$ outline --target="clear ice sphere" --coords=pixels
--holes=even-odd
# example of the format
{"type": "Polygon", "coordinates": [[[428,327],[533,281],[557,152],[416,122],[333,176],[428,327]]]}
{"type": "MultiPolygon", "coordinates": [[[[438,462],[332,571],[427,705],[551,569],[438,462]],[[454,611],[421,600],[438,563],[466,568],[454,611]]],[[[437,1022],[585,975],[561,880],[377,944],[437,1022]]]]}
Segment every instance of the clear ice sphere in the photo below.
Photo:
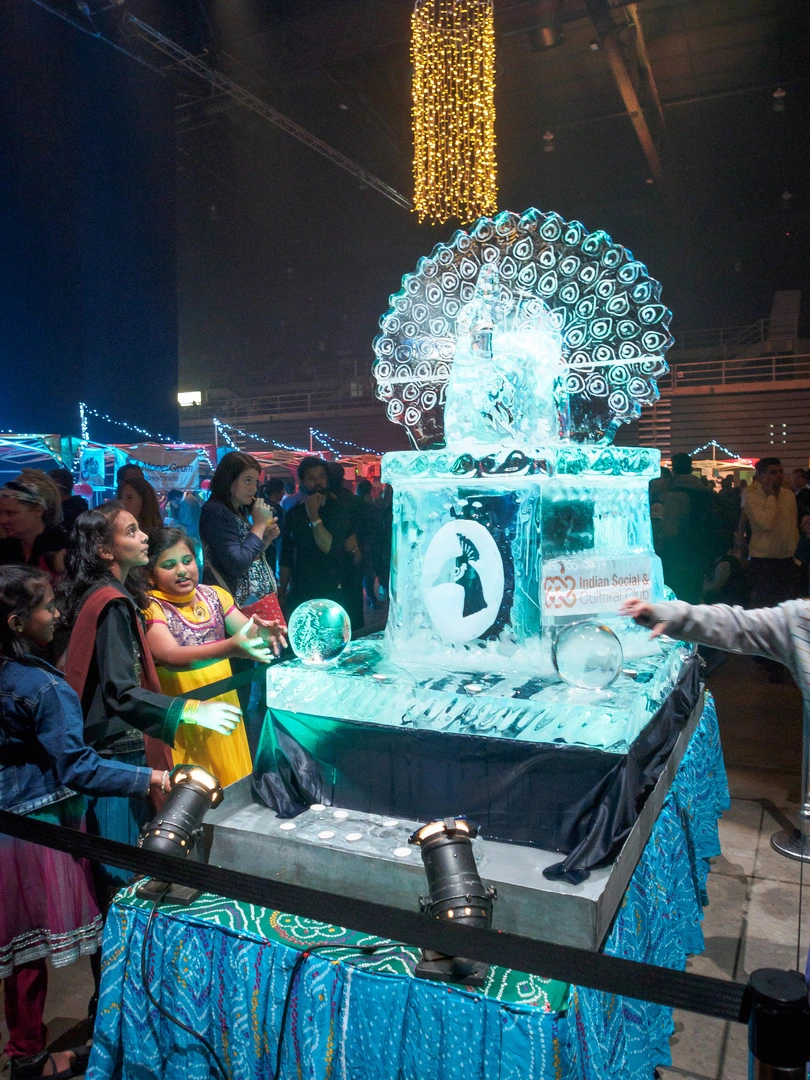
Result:
{"type": "Polygon", "coordinates": [[[563,680],[573,686],[584,689],[603,689],[610,686],[622,672],[623,650],[619,638],[609,627],[588,621],[572,623],[560,630],[552,647],[552,660],[557,671],[563,680]]]}
{"type": "Polygon", "coordinates": [[[289,643],[293,651],[305,664],[322,666],[338,659],[350,641],[351,631],[349,616],[341,606],[329,600],[315,599],[303,603],[295,609],[289,621],[288,632],[289,643]]]}

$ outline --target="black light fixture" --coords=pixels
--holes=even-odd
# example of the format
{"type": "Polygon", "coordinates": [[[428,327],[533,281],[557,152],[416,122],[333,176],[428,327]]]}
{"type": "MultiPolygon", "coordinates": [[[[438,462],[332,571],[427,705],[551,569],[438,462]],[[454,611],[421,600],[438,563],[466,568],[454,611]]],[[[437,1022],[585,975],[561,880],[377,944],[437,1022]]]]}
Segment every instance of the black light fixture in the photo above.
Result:
{"type": "MultiPolygon", "coordinates": [[[[186,857],[194,847],[206,811],[219,805],[225,796],[219,780],[198,765],[182,764],[175,767],[171,774],[172,788],[162,809],[142,830],[137,845],[145,850],[182,857],[186,857]]],[[[196,890],[150,879],[136,891],[140,898],[152,900],[163,898],[176,903],[191,903],[200,893],[196,890]]]]}
{"type": "MultiPolygon", "coordinates": [[[[498,897],[494,886],[484,886],[479,875],[471,842],[478,834],[478,827],[461,816],[436,820],[421,827],[409,837],[409,843],[419,846],[427,877],[429,892],[427,897],[419,896],[420,908],[437,918],[482,928],[490,928],[492,921],[492,903],[498,897]]],[[[488,964],[422,949],[422,955],[415,972],[416,977],[475,986],[483,985],[488,969],[488,964]]]]}

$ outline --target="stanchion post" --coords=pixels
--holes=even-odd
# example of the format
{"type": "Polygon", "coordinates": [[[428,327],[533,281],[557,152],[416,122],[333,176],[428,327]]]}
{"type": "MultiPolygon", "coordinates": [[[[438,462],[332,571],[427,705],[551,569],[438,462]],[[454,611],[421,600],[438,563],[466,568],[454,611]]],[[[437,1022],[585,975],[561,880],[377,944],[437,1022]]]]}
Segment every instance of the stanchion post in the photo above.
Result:
{"type": "Polygon", "coordinates": [[[760,969],[751,974],[744,1004],[749,1026],[749,1080],[806,1080],[808,1064],[810,1060],[810,1005],[808,1001],[808,988],[803,977],[797,972],[774,969],[760,969]]]}
{"type": "Polygon", "coordinates": [[[773,834],[770,841],[773,849],[783,856],[797,861],[810,862],[810,710],[805,710],[803,722],[802,770],[801,783],[801,805],[799,813],[799,828],[792,830],[780,830],[773,834]]]}

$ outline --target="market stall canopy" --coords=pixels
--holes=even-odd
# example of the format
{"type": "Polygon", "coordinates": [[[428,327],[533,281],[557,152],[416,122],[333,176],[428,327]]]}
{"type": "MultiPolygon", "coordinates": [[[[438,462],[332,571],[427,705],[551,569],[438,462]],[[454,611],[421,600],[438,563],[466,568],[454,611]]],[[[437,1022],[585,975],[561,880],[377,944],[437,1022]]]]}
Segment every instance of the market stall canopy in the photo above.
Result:
{"type": "Polygon", "coordinates": [[[4,483],[18,475],[25,468],[41,469],[46,472],[65,465],[61,451],[61,441],[59,435],[13,434],[9,433],[0,436],[0,483],[4,483]]]}

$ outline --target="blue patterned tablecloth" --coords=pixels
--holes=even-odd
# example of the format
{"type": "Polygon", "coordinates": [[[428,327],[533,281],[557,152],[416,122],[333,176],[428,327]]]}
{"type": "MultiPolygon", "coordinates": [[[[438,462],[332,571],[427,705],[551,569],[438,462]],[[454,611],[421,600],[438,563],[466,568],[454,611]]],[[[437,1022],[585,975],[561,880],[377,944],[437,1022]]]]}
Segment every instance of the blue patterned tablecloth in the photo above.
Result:
{"type": "MultiPolygon", "coordinates": [[[[671,1009],[572,985],[562,1009],[549,1009],[555,994],[543,992],[542,981],[526,975],[525,1000],[504,1000],[490,987],[489,995],[414,979],[409,972],[380,958],[367,966],[315,953],[304,961],[290,1001],[283,1042],[281,1080],[628,1080],[651,1080],[655,1066],[670,1064],[671,1009]]],[[[158,914],[154,921],[148,975],[150,988],[165,1009],[211,1041],[234,1080],[271,1080],[274,1072],[282,1011],[297,950],[261,932],[262,920],[277,914],[203,897],[198,904],[158,914]]],[[[714,704],[708,694],[703,714],[621,904],[604,952],[682,970],[689,954],[703,951],[701,921],[710,858],[720,852],[716,821],[729,801],[714,704]]],[[[207,1080],[212,1075],[204,1048],[149,1005],[141,980],[141,952],[148,911],[125,891],[111,908],[105,931],[102,985],[88,1079],[97,1080],[148,1080],[155,1077],[207,1080]]],[[[321,935],[344,931],[315,924],[321,935]]],[[[523,981],[511,973],[510,985],[520,991],[523,981]]]]}

